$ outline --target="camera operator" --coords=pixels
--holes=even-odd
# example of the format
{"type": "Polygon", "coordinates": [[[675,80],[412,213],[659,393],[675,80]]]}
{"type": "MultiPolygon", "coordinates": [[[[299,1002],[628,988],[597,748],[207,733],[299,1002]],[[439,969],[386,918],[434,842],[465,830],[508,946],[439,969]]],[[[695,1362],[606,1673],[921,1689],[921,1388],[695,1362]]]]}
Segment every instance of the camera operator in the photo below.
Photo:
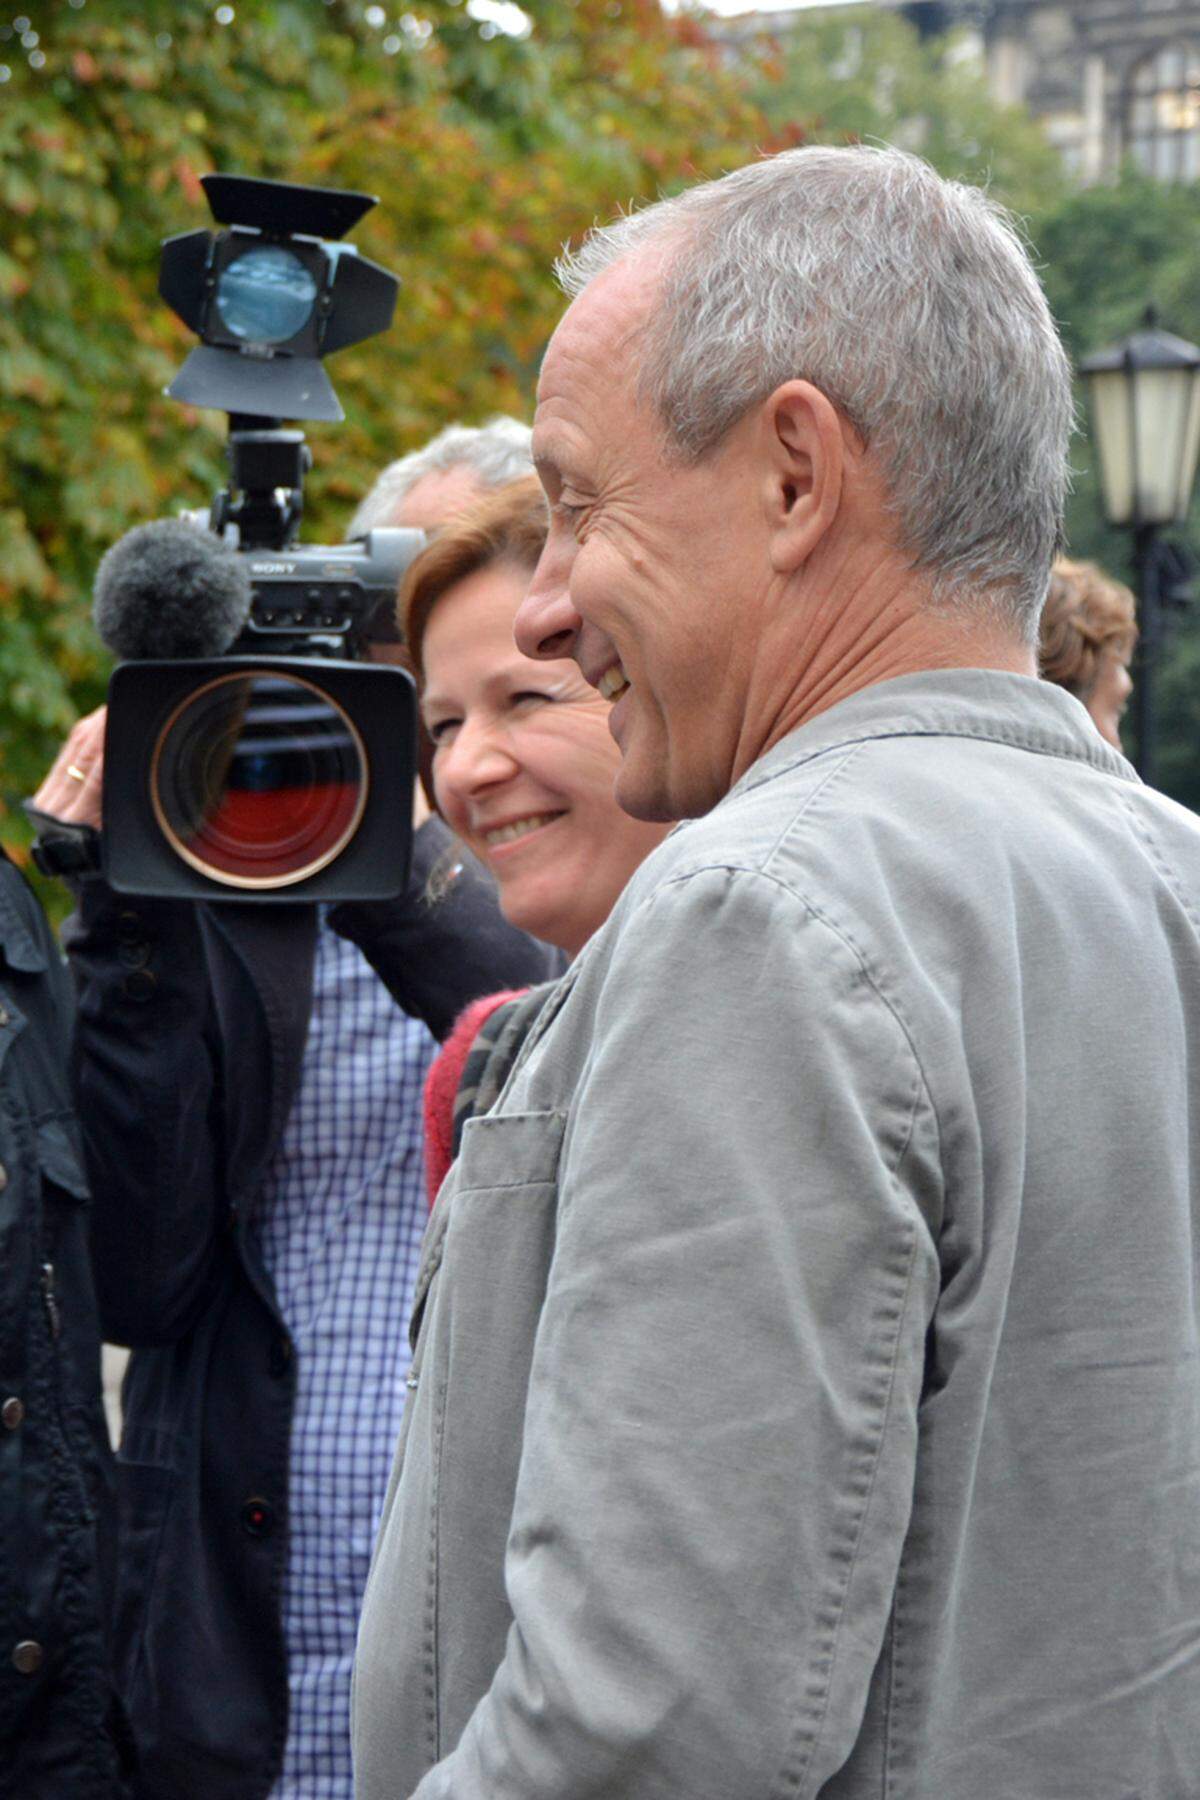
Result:
{"type": "MultiPolygon", "coordinates": [[[[503,923],[489,881],[467,858],[445,897],[430,905],[424,890],[453,843],[439,819],[428,819],[416,833],[411,888],[403,900],[332,908],[120,899],[94,877],[79,883],[79,916],[67,937],[80,989],[78,1089],[97,1210],[95,1254],[105,1336],[132,1345],[118,1473],[123,1531],[116,1648],[119,1680],[140,1752],[139,1800],[350,1799],[349,1684],[359,1605],[406,1391],[407,1317],[426,1212],[420,1151],[422,1084],[437,1043],[466,1002],[499,986],[529,984],[558,971],[553,954],[503,923]],[[391,995],[362,951],[386,972],[391,995]]],[[[529,431],[512,420],[473,430],[453,427],[385,472],[351,529],[385,523],[432,528],[484,490],[529,469],[529,431]]],[[[95,715],[78,726],[37,799],[45,811],[98,823],[104,721],[95,715]]]]}

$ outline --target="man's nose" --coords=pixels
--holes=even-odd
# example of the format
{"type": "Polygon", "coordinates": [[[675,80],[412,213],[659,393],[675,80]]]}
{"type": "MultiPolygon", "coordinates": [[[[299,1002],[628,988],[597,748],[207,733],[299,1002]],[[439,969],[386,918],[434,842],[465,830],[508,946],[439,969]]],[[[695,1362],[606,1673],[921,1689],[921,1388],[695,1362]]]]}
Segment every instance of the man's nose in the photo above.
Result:
{"type": "Polygon", "coordinates": [[[554,659],[573,656],[582,620],[570,601],[570,573],[572,557],[569,549],[555,544],[552,539],[544,548],[534,573],[530,587],[517,612],[514,623],[514,639],[522,654],[534,659],[554,659]]]}

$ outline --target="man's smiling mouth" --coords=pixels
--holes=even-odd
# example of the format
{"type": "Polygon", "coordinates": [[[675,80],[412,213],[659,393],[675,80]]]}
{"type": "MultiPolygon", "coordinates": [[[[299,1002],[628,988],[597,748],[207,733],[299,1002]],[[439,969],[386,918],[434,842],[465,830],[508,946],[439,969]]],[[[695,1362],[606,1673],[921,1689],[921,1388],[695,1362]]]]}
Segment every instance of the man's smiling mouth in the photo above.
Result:
{"type": "Polygon", "coordinates": [[[597,690],[604,699],[615,702],[630,684],[619,664],[615,664],[602,675],[597,684],[597,690]]]}

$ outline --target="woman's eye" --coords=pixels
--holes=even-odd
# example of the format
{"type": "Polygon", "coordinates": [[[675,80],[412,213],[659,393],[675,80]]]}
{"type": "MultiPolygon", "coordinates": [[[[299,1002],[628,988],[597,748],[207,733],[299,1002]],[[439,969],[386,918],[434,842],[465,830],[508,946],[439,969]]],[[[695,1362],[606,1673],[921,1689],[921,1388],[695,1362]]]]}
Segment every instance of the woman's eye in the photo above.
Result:
{"type": "Polygon", "coordinates": [[[445,743],[457,727],[459,721],[453,718],[446,718],[426,722],[426,732],[435,745],[445,743]]]}
{"type": "Polygon", "coordinates": [[[548,702],[550,697],[543,692],[529,690],[516,693],[513,697],[512,705],[519,705],[523,706],[534,705],[548,702]]]}

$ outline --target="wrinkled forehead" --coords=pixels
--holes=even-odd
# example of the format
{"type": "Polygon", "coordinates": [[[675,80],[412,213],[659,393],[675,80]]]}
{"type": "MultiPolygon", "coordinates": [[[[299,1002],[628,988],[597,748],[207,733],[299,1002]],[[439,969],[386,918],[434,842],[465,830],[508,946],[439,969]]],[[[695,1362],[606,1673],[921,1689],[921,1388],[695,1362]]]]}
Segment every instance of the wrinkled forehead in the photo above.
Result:
{"type": "Polygon", "coordinates": [[[577,379],[612,382],[636,361],[636,349],[651,314],[657,284],[651,284],[642,269],[622,261],[598,277],[571,302],[551,337],[542,365],[537,396],[539,407],[555,398],[564,387],[571,387],[577,379]]]}
{"type": "Polygon", "coordinates": [[[560,467],[560,459],[582,435],[590,439],[607,438],[628,428],[640,409],[637,397],[639,348],[656,301],[660,279],[656,261],[643,254],[614,264],[572,301],[552,337],[542,364],[534,426],[533,453],[540,470],[548,463],[560,467]]]}

